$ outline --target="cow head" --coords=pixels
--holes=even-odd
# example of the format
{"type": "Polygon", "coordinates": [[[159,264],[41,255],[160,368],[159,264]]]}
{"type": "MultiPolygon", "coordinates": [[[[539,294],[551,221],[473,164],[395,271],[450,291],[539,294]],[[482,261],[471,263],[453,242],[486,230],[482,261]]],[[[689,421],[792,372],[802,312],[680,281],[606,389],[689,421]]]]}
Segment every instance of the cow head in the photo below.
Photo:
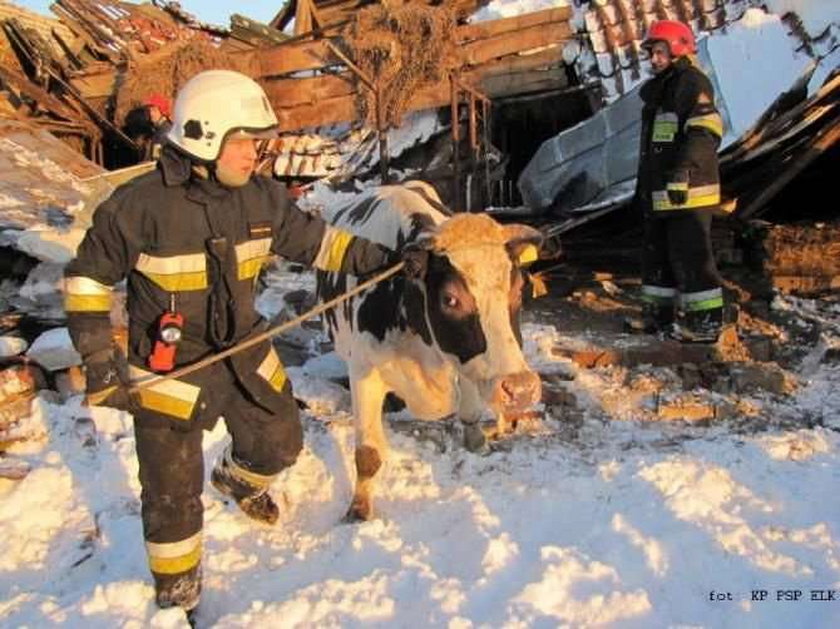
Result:
{"type": "Polygon", "coordinates": [[[448,219],[431,232],[423,232],[404,253],[407,274],[424,295],[425,324],[433,341],[448,358],[456,363],[460,374],[475,384],[486,403],[498,414],[520,410],[540,400],[541,390],[539,376],[529,369],[522,354],[518,321],[523,283],[518,261],[522,250],[529,245],[539,245],[542,239],[540,232],[525,225],[502,225],[484,214],[460,214],[448,219]]]}

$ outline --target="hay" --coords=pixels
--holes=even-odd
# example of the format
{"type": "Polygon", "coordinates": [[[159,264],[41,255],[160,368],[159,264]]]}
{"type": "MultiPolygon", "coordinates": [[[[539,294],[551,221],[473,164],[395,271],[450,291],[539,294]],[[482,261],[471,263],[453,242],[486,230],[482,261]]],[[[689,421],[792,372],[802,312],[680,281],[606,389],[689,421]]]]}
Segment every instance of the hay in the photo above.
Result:
{"type": "Polygon", "coordinates": [[[150,94],[158,93],[166,96],[173,100],[178,90],[192,77],[202,71],[213,69],[236,70],[254,78],[258,73],[258,68],[251,65],[250,57],[234,55],[224,52],[205,39],[194,38],[180,46],[169,46],[149,56],[130,68],[122,75],[116,98],[113,118],[118,124],[122,124],[128,111],[142,104],[150,94]]]}
{"type": "MultiPolygon", "coordinates": [[[[456,16],[454,10],[445,6],[436,7],[419,4],[388,4],[370,6],[358,11],[342,35],[343,52],[378,86],[382,95],[383,122],[398,127],[412,97],[422,87],[442,80],[457,63],[455,36],[456,16]]],[[[375,96],[357,77],[358,87],[357,108],[360,116],[371,126],[376,125],[375,96]]]]}

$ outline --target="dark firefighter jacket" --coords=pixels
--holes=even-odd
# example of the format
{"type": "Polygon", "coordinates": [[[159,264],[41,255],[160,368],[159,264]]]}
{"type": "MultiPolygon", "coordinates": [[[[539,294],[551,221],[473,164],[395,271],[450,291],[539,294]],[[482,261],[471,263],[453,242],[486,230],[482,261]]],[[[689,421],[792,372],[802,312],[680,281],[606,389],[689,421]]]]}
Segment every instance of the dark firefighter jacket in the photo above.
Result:
{"type": "MultiPolygon", "coordinates": [[[[255,280],[262,266],[275,254],[316,268],[360,275],[379,269],[390,261],[391,252],[377,244],[357,238],[297,209],[289,202],[282,184],[258,175],[242,188],[228,188],[193,173],[191,162],[167,146],[156,170],[117,189],[93,214],[93,223],[65,273],[65,305],[71,338],[83,358],[112,346],[110,315],[112,287],[125,278],[129,324],[128,358],[133,382],[152,377],[147,364],[163,313],[172,308],[184,316],[183,336],[176,350],[176,368],[188,365],[268,328],[254,307],[255,280]]],[[[258,404],[276,413],[286,381],[284,369],[269,340],[227,358],[240,383],[258,404]]],[[[167,417],[182,427],[193,418],[202,388],[213,384],[201,380],[211,369],[199,370],[186,379],[168,381],[139,390],[142,409],[167,417]]]]}
{"type": "Polygon", "coordinates": [[[641,142],[638,173],[637,196],[646,212],[652,211],[667,216],[669,211],[689,209],[714,208],[720,204],[719,170],[717,152],[723,133],[722,120],[714,105],[714,92],[711,82],[689,57],[680,57],[663,73],[649,80],[641,89],[640,95],[643,101],[641,142]],[[678,205],[669,200],[667,192],[669,188],[688,192],[686,203],[678,205]]]}

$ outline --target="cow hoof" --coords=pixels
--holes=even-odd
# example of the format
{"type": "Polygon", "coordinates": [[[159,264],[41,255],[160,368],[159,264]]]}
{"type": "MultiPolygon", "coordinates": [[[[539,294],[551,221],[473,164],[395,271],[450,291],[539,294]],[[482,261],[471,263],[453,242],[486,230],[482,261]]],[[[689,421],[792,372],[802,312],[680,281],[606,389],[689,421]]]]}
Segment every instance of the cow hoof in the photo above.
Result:
{"type": "Polygon", "coordinates": [[[486,435],[478,424],[468,424],[464,426],[464,446],[467,451],[476,454],[485,454],[489,452],[486,435]]]}
{"type": "Polygon", "coordinates": [[[372,520],[374,516],[372,507],[369,501],[357,500],[355,499],[342,519],[342,523],[358,523],[372,520]]]}

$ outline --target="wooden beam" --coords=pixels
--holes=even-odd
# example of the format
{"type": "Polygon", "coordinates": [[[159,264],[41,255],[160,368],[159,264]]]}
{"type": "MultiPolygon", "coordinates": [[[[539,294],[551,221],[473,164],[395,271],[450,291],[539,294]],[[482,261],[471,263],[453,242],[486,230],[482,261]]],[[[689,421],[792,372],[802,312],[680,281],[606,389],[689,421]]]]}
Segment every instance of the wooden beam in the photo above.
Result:
{"type": "Polygon", "coordinates": [[[537,25],[520,30],[502,34],[485,40],[480,40],[463,45],[459,54],[462,64],[469,66],[475,66],[496,58],[559,43],[570,38],[572,31],[568,23],[562,22],[545,25],[537,25]]]}
{"type": "Polygon", "coordinates": [[[570,7],[560,7],[529,13],[518,16],[476,23],[457,27],[456,40],[460,43],[489,38],[503,34],[536,26],[545,26],[549,24],[568,21],[572,15],[570,7]]]}

